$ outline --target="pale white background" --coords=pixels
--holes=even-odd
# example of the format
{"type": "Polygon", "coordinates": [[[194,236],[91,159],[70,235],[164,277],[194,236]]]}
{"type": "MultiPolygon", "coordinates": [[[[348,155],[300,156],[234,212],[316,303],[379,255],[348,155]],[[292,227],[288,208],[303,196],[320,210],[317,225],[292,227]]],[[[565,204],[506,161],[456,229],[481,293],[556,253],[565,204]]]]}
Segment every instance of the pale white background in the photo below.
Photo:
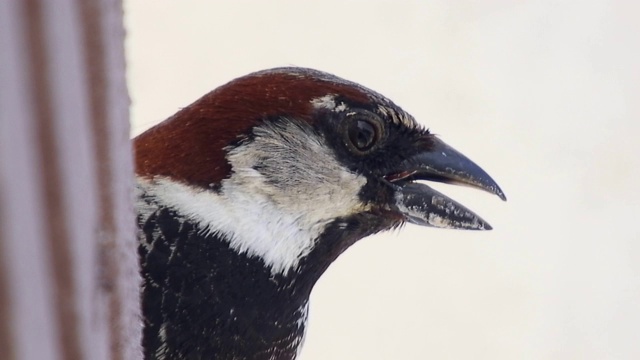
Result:
{"type": "Polygon", "coordinates": [[[486,233],[445,231],[408,226],[400,232],[364,239],[340,258],[321,279],[312,296],[310,327],[303,359],[640,359],[640,145],[640,8],[635,1],[337,1],[307,2],[125,0],[129,80],[134,134],[155,124],[214,88],[238,76],[264,68],[289,65],[313,67],[353,80],[387,95],[448,142],[482,165],[501,185],[510,199],[505,203],[483,193],[444,185],[438,188],[482,214],[496,229],[486,233]]]}

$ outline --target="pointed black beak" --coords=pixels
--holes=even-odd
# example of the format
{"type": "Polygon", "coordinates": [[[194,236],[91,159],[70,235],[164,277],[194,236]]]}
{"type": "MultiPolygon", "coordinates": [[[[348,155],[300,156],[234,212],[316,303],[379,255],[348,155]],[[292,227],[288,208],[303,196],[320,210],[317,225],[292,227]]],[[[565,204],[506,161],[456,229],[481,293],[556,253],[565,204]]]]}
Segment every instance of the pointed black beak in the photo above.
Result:
{"type": "Polygon", "coordinates": [[[430,144],[429,149],[419,153],[402,162],[397,170],[385,178],[397,187],[395,193],[395,203],[391,206],[403,215],[407,221],[415,224],[443,228],[478,230],[490,230],[491,226],[477,215],[462,205],[424,184],[413,182],[417,180],[426,180],[474,187],[496,195],[506,202],[506,196],[494,180],[481,168],[465,156],[435,137],[429,137],[430,144]]]}

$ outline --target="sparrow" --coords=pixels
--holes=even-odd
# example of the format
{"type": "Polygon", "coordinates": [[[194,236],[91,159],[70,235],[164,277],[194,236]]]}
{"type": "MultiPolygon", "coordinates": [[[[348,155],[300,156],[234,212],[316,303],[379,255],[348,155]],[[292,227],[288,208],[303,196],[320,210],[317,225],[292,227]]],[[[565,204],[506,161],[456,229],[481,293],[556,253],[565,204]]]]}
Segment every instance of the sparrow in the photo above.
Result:
{"type": "Polygon", "coordinates": [[[475,163],[442,141],[387,98],[363,86],[315,69],[284,67],[256,72],[236,79],[216,89],[134,139],[136,174],[136,200],[140,262],[142,281],[143,346],[145,359],[296,360],[304,340],[311,289],[322,274],[341,253],[364,237],[408,223],[439,228],[489,230],[489,224],[467,208],[425,184],[430,181],[475,187],[507,200],[497,183],[475,163]]]}

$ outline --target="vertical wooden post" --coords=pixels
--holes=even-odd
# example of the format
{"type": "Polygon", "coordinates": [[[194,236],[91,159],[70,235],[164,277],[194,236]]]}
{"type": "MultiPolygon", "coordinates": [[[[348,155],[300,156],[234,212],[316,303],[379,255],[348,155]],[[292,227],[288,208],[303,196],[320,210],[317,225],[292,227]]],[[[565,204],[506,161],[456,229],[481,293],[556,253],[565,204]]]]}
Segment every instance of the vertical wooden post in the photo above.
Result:
{"type": "Polygon", "coordinates": [[[124,37],[121,0],[2,0],[0,4],[0,350],[3,359],[140,359],[140,329],[134,215],[132,208],[132,158],[129,137],[128,108],[129,102],[125,83],[124,37]]]}

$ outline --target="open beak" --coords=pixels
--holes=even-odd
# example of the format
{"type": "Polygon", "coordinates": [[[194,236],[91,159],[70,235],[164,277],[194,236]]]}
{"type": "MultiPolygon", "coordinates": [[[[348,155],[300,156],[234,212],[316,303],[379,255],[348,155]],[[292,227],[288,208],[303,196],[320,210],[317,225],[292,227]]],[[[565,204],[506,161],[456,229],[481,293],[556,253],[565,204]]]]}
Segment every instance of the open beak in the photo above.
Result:
{"type": "Polygon", "coordinates": [[[481,168],[465,156],[437,138],[433,137],[428,151],[421,152],[402,162],[394,172],[385,178],[395,186],[395,191],[393,208],[405,217],[407,221],[415,224],[443,228],[475,230],[488,230],[492,229],[489,224],[477,215],[462,205],[439,192],[424,184],[415,182],[417,180],[433,181],[474,187],[496,195],[506,202],[506,197],[495,181],[481,168]]]}

